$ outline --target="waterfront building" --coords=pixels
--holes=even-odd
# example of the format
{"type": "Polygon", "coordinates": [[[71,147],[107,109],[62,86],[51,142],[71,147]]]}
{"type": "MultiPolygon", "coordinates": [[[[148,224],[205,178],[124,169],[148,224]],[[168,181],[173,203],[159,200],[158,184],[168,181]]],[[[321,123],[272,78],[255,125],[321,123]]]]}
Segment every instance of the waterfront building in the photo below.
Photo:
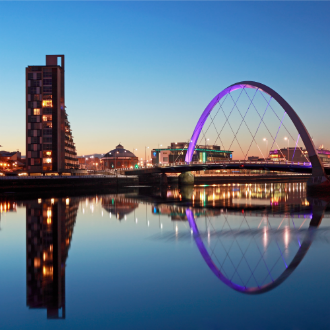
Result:
{"type": "Polygon", "coordinates": [[[21,154],[19,151],[13,152],[4,151],[0,151],[0,170],[12,171],[14,170],[23,169],[26,161],[21,159],[21,154]]]}
{"type": "MultiPolygon", "coordinates": [[[[188,143],[182,142],[172,142],[168,148],[154,149],[151,150],[151,154],[152,164],[165,164],[180,163],[185,162],[185,159],[188,147],[188,143]]],[[[232,155],[233,151],[221,150],[220,146],[214,145],[208,145],[196,145],[193,156],[193,162],[210,162],[229,161],[232,159],[232,155]]]]}
{"type": "Polygon", "coordinates": [[[132,168],[137,166],[138,162],[138,157],[137,157],[130,151],[126,149],[120,144],[115,147],[117,148],[110,151],[104,155],[101,159],[103,166],[104,169],[113,169],[132,168]]]}
{"type": "MultiPolygon", "coordinates": [[[[283,148],[279,149],[271,150],[269,154],[269,159],[273,160],[274,161],[284,161],[288,160],[290,161],[303,163],[304,162],[309,162],[309,159],[307,150],[293,147],[289,147],[291,148],[283,148]]],[[[324,164],[330,164],[330,150],[325,149],[321,145],[317,150],[319,156],[321,160],[324,164]]]]}
{"type": "Polygon", "coordinates": [[[26,69],[26,164],[28,172],[46,172],[50,171],[61,172],[66,170],[79,168],[76,151],[65,105],[65,78],[64,55],[46,55],[46,66],[28,66],[26,69]],[[62,62],[58,66],[58,58],[62,62]]]}

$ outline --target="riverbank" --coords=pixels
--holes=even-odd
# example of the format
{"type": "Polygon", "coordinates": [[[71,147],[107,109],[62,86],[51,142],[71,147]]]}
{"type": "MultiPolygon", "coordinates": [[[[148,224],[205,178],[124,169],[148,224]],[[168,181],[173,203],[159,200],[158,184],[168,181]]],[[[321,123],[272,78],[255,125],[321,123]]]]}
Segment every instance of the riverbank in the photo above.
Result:
{"type": "Polygon", "coordinates": [[[137,176],[126,176],[120,175],[116,176],[102,175],[88,175],[86,176],[32,176],[10,177],[0,177],[0,193],[20,192],[55,191],[80,190],[79,191],[101,190],[116,189],[121,187],[138,185],[139,181],[137,176]]]}

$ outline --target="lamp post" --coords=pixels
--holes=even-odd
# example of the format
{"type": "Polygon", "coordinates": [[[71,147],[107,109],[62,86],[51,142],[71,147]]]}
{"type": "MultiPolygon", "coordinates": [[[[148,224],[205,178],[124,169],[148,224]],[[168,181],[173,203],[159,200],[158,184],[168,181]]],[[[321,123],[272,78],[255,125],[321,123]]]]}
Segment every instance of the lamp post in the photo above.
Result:
{"type": "Polygon", "coordinates": [[[118,150],[115,154],[115,171],[117,177],[117,164],[116,166],[117,154],[119,153],[118,150]]]}
{"type": "MultiPolygon", "coordinates": [[[[133,155],[135,150],[136,152],[138,149],[137,148],[133,148],[133,155]]],[[[137,159],[137,164],[138,162],[138,157],[137,159]]],[[[136,165],[135,163],[134,167],[136,165]]]]}
{"type": "Polygon", "coordinates": [[[206,148],[207,142],[206,141],[210,141],[208,140],[210,139],[206,138],[205,139],[205,164],[207,159],[206,152],[206,148]]]}
{"type": "Polygon", "coordinates": [[[285,138],[283,139],[288,141],[288,162],[289,160],[289,139],[287,137],[283,137],[285,138]]]}
{"type": "Polygon", "coordinates": [[[268,157],[268,140],[266,138],[262,138],[264,139],[262,140],[266,142],[266,160],[268,157]]]}
{"type": "Polygon", "coordinates": [[[146,153],[146,149],[150,147],[146,147],[145,145],[145,168],[147,164],[146,153]]]}
{"type": "MultiPolygon", "coordinates": [[[[160,156],[160,151],[158,150],[158,165],[160,162],[159,163],[160,156]]],[[[159,147],[162,147],[162,144],[158,144],[158,148],[159,150],[159,147]]]]}

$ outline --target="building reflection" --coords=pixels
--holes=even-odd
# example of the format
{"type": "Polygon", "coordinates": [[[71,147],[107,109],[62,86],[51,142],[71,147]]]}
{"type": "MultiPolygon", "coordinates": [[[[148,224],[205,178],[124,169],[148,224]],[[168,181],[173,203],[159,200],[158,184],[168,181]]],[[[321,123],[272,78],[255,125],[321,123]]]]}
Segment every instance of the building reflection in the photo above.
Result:
{"type": "Polygon", "coordinates": [[[52,319],[65,319],[65,265],[69,250],[78,209],[79,201],[74,199],[64,198],[59,199],[51,199],[30,201],[26,203],[26,258],[27,306],[30,308],[43,308],[47,309],[47,318],[52,319]]]}
{"type": "Polygon", "coordinates": [[[139,205],[139,203],[135,200],[130,198],[126,198],[125,195],[107,195],[102,197],[101,203],[103,208],[111,215],[112,214],[119,220],[126,219],[127,215],[134,211],[139,205]]]}

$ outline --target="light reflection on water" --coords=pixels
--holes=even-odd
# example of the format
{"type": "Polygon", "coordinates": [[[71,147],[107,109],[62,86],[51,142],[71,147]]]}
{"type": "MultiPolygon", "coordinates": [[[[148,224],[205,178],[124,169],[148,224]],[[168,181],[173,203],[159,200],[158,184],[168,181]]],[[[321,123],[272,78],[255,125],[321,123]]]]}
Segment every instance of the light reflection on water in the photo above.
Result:
{"type": "MultiPolygon", "coordinates": [[[[132,324],[141,329],[150,326],[162,328],[180,324],[181,320],[169,317],[160,325],[156,320],[163,317],[160,310],[154,310],[150,318],[142,321],[140,313],[132,314],[130,320],[113,317],[86,309],[84,318],[79,313],[84,304],[73,295],[65,277],[80,279],[80,290],[92,285],[115,290],[109,281],[91,282],[83,274],[95,271],[87,268],[81,274],[81,269],[74,269],[70,266],[84,261],[89,255],[93,256],[92,264],[101,272],[111,277],[113,272],[117,274],[116,286],[120,287],[122,296],[135,295],[127,287],[126,272],[113,264],[114,269],[110,273],[107,263],[122,257],[129,263],[138,264],[141,276],[148,278],[149,285],[144,286],[147,296],[153,293],[155,279],[148,276],[151,271],[157,271],[157,259],[151,258],[152,253],[162,253],[167,270],[159,266],[162,272],[164,289],[168,291],[173,284],[171,269],[175,266],[174,260],[180,259],[190,271],[181,268],[181,274],[177,274],[176,283],[182,285],[192,271],[207,277],[212,283],[211,291],[199,292],[195,299],[219,299],[218,303],[222,304],[222,298],[212,296],[214,290],[228,299],[238,291],[242,293],[262,294],[266,298],[283,293],[280,288],[292,283],[293,273],[298,273],[308,256],[310,247],[315,243],[324,255],[329,251],[328,199],[315,199],[306,195],[305,183],[267,184],[235,184],[186,187],[170,189],[134,188],[126,193],[75,197],[36,198],[32,200],[20,200],[13,198],[3,198],[0,203],[1,225],[0,240],[15,231],[16,226],[25,226],[25,259],[13,257],[11,262],[18,265],[26,262],[25,309],[21,307],[17,311],[25,321],[20,325],[25,328],[43,326],[58,328],[56,323],[38,323],[28,312],[33,310],[46,311],[45,319],[66,319],[61,327],[88,328],[96,317],[103,327],[130,328],[132,324]],[[25,211],[25,218],[14,226],[10,222],[20,210],[25,211]],[[140,260],[134,259],[136,254],[140,255],[140,260]],[[189,263],[193,257],[195,263],[189,263]],[[115,246],[122,246],[120,251],[115,246]],[[153,267],[148,258],[153,260],[153,267]]],[[[190,328],[208,328],[200,315],[198,322],[189,324],[190,328]]],[[[160,298],[158,304],[166,306],[166,313],[172,314],[174,310],[160,298]]],[[[91,292],[84,299],[97,302],[99,298],[91,292]]],[[[9,251],[13,243],[6,240],[0,247],[9,251]]],[[[142,309],[149,309],[150,301],[142,301],[142,309]]],[[[203,279],[195,279],[195,285],[204,286],[203,279]]],[[[211,307],[206,303],[198,306],[201,311],[211,307]]],[[[10,272],[2,274],[7,281],[11,282],[10,272]]],[[[210,324],[212,329],[217,318],[214,314],[210,324]]],[[[191,300],[182,298],[182,303],[191,305],[191,300]]],[[[230,328],[240,327],[235,320],[230,328]]],[[[130,280],[139,285],[136,279],[131,276],[130,280]]],[[[261,324],[251,322],[251,328],[261,324]]],[[[4,315],[8,329],[10,322],[4,315]]],[[[109,295],[109,304],[114,303],[109,295]]],[[[5,259],[2,251],[0,259],[5,259]]],[[[281,325],[277,322],[274,329],[281,325]]]]}

